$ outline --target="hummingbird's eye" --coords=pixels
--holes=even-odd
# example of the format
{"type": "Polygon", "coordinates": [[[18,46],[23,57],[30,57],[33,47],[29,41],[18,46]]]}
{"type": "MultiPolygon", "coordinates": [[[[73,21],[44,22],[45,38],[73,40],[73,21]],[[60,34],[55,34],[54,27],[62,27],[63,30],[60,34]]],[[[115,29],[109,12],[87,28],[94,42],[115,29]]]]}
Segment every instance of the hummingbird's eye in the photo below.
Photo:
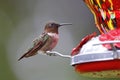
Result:
{"type": "Polygon", "coordinates": [[[51,24],[47,25],[50,27],[53,25],[51,24]]]}
{"type": "Polygon", "coordinates": [[[53,23],[49,24],[49,27],[54,27],[55,25],[56,24],[53,23]]]}

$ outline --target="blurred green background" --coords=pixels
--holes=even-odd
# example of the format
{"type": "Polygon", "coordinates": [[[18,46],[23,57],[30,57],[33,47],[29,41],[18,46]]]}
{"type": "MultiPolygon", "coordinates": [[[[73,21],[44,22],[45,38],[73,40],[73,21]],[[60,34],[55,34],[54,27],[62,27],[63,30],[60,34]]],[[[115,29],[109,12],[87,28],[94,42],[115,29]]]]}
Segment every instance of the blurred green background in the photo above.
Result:
{"type": "Polygon", "coordinates": [[[70,54],[72,48],[75,47],[84,36],[97,30],[96,29],[94,23],[93,16],[87,7],[82,0],[0,0],[0,80],[52,80],[102,80],[111,80],[109,79],[102,79],[88,78],[80,76],[79,74],[75,72],[73,67],[69,65],[71,64],[69,59],[65,59],[58,57],[50,57],[41,55],[37,55],[37,56],[31,58],[25,59],[19,62],[17,60],[29,47],[32,43],[31,43],[34,38],[38,36],[41,32],[42,34],[43,27],[47,21],[56,20],[54,21],[61,22],[66,22],[73,23],[73,25],[69,27],[61,28],[60,31],[60,39],[59,43],[55,49],[55,50],[64,54],[70,54]]]}

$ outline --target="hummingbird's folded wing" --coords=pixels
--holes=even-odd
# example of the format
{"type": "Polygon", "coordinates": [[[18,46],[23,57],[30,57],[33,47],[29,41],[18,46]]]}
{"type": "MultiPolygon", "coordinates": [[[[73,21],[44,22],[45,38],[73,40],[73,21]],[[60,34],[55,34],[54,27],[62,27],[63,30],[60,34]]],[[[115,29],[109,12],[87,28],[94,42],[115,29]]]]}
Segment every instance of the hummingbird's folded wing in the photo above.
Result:
{"type": "Polygon", "coordinates": [[[47,33],[43,32],[45,33],[43,33],[38,37],[33,40],[33,44],[34,42],[33,46],[37,45],[39,42],[39,41],[44,42],[49,38],[47,37],[49,37],[47,33]]]}
{"type": "Polygon", "coordinates": [[[33,47],[27,51],[24,55],[19,58],[18,61],[25,57],[27,58],[28,57],[36,55],[37,51],[40,50],[49,38],[49,35],[46,33],[44,33],[37,39],[36,40],[34,43],[33,47]]]}

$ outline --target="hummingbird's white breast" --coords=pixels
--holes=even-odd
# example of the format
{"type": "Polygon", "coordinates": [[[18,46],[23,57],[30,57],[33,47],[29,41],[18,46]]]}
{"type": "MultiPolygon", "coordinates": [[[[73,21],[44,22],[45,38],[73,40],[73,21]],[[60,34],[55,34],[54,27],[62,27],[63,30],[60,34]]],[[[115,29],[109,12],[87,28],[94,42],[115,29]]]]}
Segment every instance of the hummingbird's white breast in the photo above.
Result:
{"type": "Polygon", "coordinates": [[[48,35],[52,37],[52,45],[51,43],[50,48],[52,48],[53,49],[56,45],[59,39],[59,35],[55,33],[48,33],[48,35]]]}

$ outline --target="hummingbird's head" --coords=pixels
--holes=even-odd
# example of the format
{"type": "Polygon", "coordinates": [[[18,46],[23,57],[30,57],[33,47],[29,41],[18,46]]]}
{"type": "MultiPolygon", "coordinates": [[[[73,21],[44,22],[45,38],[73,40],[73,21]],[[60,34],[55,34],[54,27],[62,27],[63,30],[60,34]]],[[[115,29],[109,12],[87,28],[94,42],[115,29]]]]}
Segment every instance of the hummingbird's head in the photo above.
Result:
{"type": "Polygon", "coordinates": [[[54,22],[50,22],[45,25],[45,30],[44,28],[45,32],[47,32],[58,33],[58,28],[65,25],[71,25],[71,23],[65,23],[59,24],[54,22]]]}

